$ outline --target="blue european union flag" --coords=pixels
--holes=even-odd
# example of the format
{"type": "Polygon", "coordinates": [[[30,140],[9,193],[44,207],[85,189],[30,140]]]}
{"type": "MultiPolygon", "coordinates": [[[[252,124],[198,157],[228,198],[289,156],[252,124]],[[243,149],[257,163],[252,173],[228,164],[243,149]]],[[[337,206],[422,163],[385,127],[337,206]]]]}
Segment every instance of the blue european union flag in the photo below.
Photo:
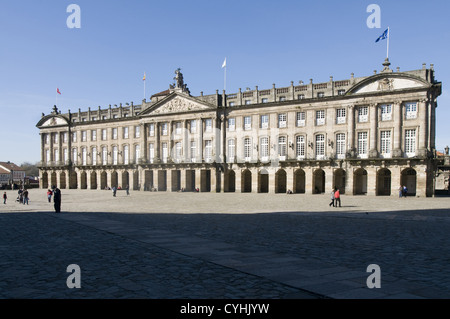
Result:
{"type": "Polygon", "coordinates": [[[388,30],[390,29],[386,29],[380,37],[379,36],[375,42],[380,42],[378,41],[383,40],[387,38],[388,36],[388,30]]]}

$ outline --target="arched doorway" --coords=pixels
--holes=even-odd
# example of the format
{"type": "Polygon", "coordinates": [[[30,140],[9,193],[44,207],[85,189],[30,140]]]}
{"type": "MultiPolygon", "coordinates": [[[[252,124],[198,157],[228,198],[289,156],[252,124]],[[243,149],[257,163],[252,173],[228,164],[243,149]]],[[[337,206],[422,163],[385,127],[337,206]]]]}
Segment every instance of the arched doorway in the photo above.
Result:
{"type": "Polygon", "coordinates": [[[317,169],[314,171],[313,178],[313,194],[321,194],[325,192],[325,172],[321,169],[317,169]]]}
{"type": "Polygon", "coordinates": [[[338,169],[334,171],[333,178],[333,187],[335,187],[339,189],[340,190],[340,194],[345,194],[346,173],[344,169],[342,169],[338,169]]]}
{"type": "Polygon", "coordinates": [[[285,170],[283,169],[281,169],[277,171],[275,175],[275,192],[278,193],[286,193],[287,191],[287,175],[285,170]]]}
{"type": "Polygon", "coordinates": [[[122,174],[122,185],[120,185],[124,190],[127,186],[130,187],[129,182],[129,175],[128,171],[123,171],[122,174]]]}
{"type": "Polygon", "coordinates": [[[102,189],[104,189],[111,186],[107,185],[107,174],[104,170],[100,175],[100,182],[101,180],[100,187],[102,189]]]}
{"type": "Polygon", "coordinates": [[[90,189],[97,189],[97,174],[94,170],[92,173],[91,171],[90,180],[90,189]]]}
{"type": "Polygon", "coordinates": [[[47,188],[47,189],[49,188],[48,179],[48,173],[46,172],[45,171],[42,175],[42,188],[47,188]]]}
{"type": "Polygon", "coordinates": [[[359,168],[353,172],[353,194],[356,195],[363,195],[367,194],[367,172],[364,168],[359,168]]]}
{"type": "Polygon", "coordinates": [[[415,170],[411,168],[407,168],[401,172],[401,185],[404,186],[406,185],[408,192],[407,190],[407,195],[410,196],[416,196],[417,174],[415,170]]]}
{"type": "Polygon", "coordinates": [[[81,174],[80,177],[80,184],[81,182],[80,188],[83,189],[87,189],[87,175],[85,171],[84,171],[79,174],[81,174]]]}
{"type": "Polygon", "coordinates": [[[300,193],[304,194],[306,190],[305,189],[306,180],[305,178],[305,174],[304,170],[300,169],[299,169],[294,172],[294,188],[293,192],[296,193],[300,193]]]}
{"type": "Polygon", "coordinates": [[[225,179],[226,186],[225,191],[228,192],[235,192],[235,182],[236,178],[235,173],[233,170],[229,170],[226,175],[226,181],[225,179]]]}
{"type": "Polygon", "coordinates": [[[61,172],[60,175],[60,184],[59,188],[62,189],[66,189],[67,186],[66,181],[66,174],[65,172],[61,172]]]}
{"type": "Polygon", "coordinates": [[[77,173],[75,171],[71,171],[69,174],[69,188],[72,189],[77,189],[78,187],[77,177],[77,173]]]}
{"type": "Polygon", "coordinates": [[[211,190],[211,170],[201,170],[200,179],[201,177],[200,190],[202,192],[210,192],[211,190]]]}
{"type": "Polygon", "coordinates": [[[118,184],[118,173],[115,171],[114,170],[111,174],[111,186],[110,186],[111,188],[116,187],[116,189],[119,185],[118,184]]]}
{"type": "Polygon", "coordinates": [[[379,196],[390,196],[391,194],[391,172],[389,169],[383,168],[384,169],[380,169],[377,173],[377,181],[376,194],[379,196]]]}
{"type": "Polygon", "coordinates": [[[251,192],[252,190],[252,173],[250,172],[251,171],[247,169],[243,171],[242,170],[241,183],[241,188],[242,192],[246,193],[247,192],[251,192]]]}
{"type": "Polygon", "coordinates": [[[133,190],[139,190],[140,186],[139,171],[135,171],[131,174],[133,174],[133,185],[130,186],[131,189],[131,186],[133,190]]]}
{"type": "Polygon", "coordinates": [[[153,178],[153,170],[145,170],[144,175],[144,191],[151,191],[153,187],[154,183],[153,178]]]}
{"type": "Polygon", "coordinates": [[[269,191],[269,174],[267,170],[265,169],[261,169],[258,173],[258,192],[261,193],[268,193],[269,191]]]}
{"type": "Polygon", "coordinates": [[[51,186],[57,186],[57,174],[56,172],[52,172],[51,175],[50,182],[51,186]]]}

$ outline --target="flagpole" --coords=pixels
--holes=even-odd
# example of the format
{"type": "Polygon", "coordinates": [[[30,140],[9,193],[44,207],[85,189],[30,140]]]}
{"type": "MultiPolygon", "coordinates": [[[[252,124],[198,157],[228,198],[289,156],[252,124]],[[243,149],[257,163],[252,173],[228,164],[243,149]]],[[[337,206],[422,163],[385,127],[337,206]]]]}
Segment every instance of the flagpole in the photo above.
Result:
{"type": "Polygon", "coordinates": [[[226,92],[226,72],[227,68],[225,65],[224,76],[224,89],[226,92]]]}
{"type": "Polygon", "coordinates": [[[389,59],[389,49],[390,33],[390,27],[388,27],[388,31],[387,42],[387,59],[389,59]]]}
{"type": "Polygon", "coordinates": [[[146,98],[146,75],[144,72],[144,101],[146,98]]]}

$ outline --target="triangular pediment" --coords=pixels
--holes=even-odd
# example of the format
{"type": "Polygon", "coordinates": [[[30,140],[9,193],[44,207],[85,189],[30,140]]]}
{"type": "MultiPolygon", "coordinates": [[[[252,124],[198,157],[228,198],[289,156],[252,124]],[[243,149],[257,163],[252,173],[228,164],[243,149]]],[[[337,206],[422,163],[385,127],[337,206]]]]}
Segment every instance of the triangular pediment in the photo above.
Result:
{"type": "Polygon", "coordinates": [[[141,115],[155,115],[166,114],[183,113],[201,111],[215,111],[215,106],[209,104],[182,93],[173,93],[160,101],[159,101],[142,112],[141,115]]]}
{"type": "Polygon", "coordinates": [[[403,90],[426,88],[431,85],[421,79],[411,76],[399,75],[392,74],[388,75],[384,75],[380,74],[366,79],[360,82],[350,89],[348,93],[354,94],[358,94],[377,93],[394,91],[403,90]]]}
{"type": "Polygon", "coordinates": [[[68,125],[68,123],[67,119],[61,116],[54,115],[49,115],[44,117],[38,122],[37,126],[40,127],[46,127],[63,126],[68,125]]]}

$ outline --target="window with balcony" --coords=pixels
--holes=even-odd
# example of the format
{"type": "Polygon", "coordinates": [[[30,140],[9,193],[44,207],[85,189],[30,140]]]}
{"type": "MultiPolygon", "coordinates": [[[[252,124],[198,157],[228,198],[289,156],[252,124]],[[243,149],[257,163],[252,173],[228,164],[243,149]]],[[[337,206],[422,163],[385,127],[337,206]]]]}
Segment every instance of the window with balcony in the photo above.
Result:
{"type": "Polygon", "coordinates": [[[316,125],[324,125],[325,123],[325,111],[323,110],[319,110],[317,111],[316,112],[316,125]]]}
{"type": "Polygon", "coordinates": [[[261,115],[261,128],[263,129],[267,129],[269,126],[269,116],[267,115],[261,115]]]}
{"type": "Polygon", "coordinates": [[[325,135],[323,134],[318,134],[317,136],[316,134],[315,145],[315,151],[316,159],[321,160],[325,158],[325,135]]]}
{"type": "Polygon", "coordinates": [[[409,129],[405,130],[405,152],[407,157],[412,157],[416,155],[416,130],[414,129],[409,129]]]}
{"type": "Polygon", "coordinates": [[[228,121],[228,130],[231,131],[235,131],[235,118],[229,118],[228,121]]]}
{"type": "Polygon", "coordinates": [[[407,119],[416,119],[417,117],[417,103],[413,102],[409,102],[411,103],[405,103],[406,120],[407,119]]]}
{"type": "Polygon", "coordinates": [[[262,137],[260,140],[260,157],[263,162],[265,162],[269,160],[269,138],[267,137],[262,137]]]}
{"type": "Polygon", "coordinates": [[[286,128],[287,126],[287,114],[283,113],[285,114],[279,114],[278,117],[278,127],[281,128],[286,128]]]}
{"type": "Polygon", "coordinates": [[[305,136],[301,135],[296,137],[296,158],[300,160],[305,158],[306,154],[306,141],[305,136]]]}
{"type": "Polygon", "coordinates": [[[380,106],[381,112],[381,121],[387,121],[392,119],[392,105],[390,104],[384,104],[380,106]]]}
{"type": "Polygon", "coordinates": [[[336,117],[337,115],[336,122],[338,124],[345,124],[346,122],[346,109],[344,108],[340,109],[337,109],[336,112],[336,117]]]}
{"type": "Polygon", "coordinates": [[[345,158],[346,150],[346,137],[344,133],[339,133],[337,134],[336,135],[336,155],[338,159],[342,159],[345,158]]]}
{"type": "Polygon", "coordinates": [[[380,153],[382,157],[389,158],[391,157],[391,131],[381,131],[380,134],[380,153]]]}
{"type": "Polygon", "coordinates": [[[368,133],[366,132],[358,132],[357,139],[358,144],[357,151],[359,157],[362,158],[367,158],[368,156],[368,133]]]}
{"type": "Polygon", "coordinates": [[[244,119],[244,130],[251,130],[251,117],[249,116],[245,116],[244,119]]]}
{"type": "Polygon", "coordinates": [[[362,123],[363,122],[368,122],[368,106],[358,107],[358,121],[362,123]]]}
{"type": "Polygon", "coordinates": [[[301,127],[305,126],[306,122],[306,113],[304,112],[298,112],[297,111],[296,116],[297,127],[301,127]]]}

